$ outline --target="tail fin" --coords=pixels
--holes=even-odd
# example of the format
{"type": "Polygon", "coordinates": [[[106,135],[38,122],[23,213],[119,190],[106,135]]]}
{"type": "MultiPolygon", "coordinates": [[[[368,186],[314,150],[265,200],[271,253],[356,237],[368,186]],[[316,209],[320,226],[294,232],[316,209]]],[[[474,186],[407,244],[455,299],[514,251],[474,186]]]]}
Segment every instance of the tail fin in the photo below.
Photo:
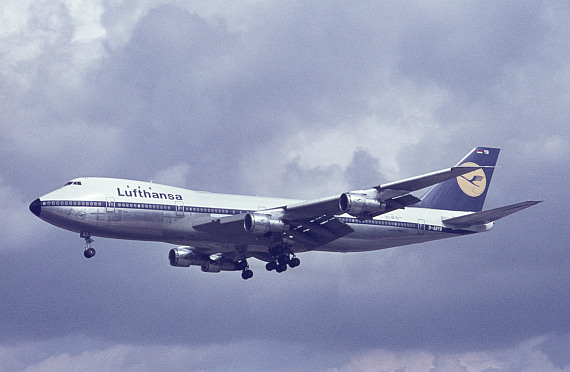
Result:
{"type": "Polygon", "coordinates": [[[479,168],[470,173],[458,177],[438,184],[428,191],[414,207],[450,210],[461,211],[478,212],[482,210],[483,206],[500,150],[499,148],[477,147],[462,159],[457,165],[470,166],[486,166],[489,168],[479,168]]]}

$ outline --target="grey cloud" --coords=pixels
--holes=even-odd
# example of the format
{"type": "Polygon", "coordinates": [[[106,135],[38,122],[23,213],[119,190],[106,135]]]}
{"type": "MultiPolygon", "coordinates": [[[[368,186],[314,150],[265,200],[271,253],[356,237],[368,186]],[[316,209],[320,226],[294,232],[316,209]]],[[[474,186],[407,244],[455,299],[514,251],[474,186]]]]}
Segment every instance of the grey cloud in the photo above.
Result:
{"type": "Polygon", "coordinates": [[[407,20],[412,27],[408,27],[402,35],[400,48],[402,53],[399,65],[404,73],[415,75],[423,79],[436,79],[443,84],[477,96],[490,87],[504,72],[505,68],[511,68],[532,60],[535,49],[548,35],[548,26],[544,20],[544,4],[526,2],[515,7],[509,2],[488,4],[490,3],[463,2],[446,4],[430,4],[407,8],[410,14],[407,20]]]}

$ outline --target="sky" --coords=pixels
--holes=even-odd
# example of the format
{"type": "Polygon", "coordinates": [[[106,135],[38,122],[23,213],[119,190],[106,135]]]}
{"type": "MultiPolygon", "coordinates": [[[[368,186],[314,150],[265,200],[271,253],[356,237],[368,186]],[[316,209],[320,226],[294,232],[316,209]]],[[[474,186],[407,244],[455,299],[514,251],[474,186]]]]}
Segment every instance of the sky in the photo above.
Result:
{"type": "Polygon", "coordinates": [[[570,114],[570,3],[566,1],[386,1],[378,2],[168,1],[6,0],[0,9],[0,371],[227,371],[570,371],[570,264],[567,183],[570,178],[570,114]],[[215,192],[311,199],[389,182],[452,166],[475,146],[494,146],[502,149],[487,199],[486,209],[532,199],[545,202],[499,221],[489,233],[365,253],[338,254],[309,252],[300,255],[302,266],[279,275],[265,271],[261,262],[250,264],[257,275],[245,282],[235,272],[203,273],[197,268],[173,268],[168,263],[169,244],[95,238],[96,258],[83,259],[84,241],[76,234],[46,224],[28,211],[29,202],[79,176],[121,177],[215,192]]]}

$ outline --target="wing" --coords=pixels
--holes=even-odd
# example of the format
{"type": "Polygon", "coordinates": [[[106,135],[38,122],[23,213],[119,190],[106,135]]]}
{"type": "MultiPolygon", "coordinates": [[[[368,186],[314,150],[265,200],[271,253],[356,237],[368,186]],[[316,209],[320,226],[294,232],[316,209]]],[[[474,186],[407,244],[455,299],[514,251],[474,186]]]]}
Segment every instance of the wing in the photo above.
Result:
{"type": "Polygon", "coordinates": [[[362,190],[357,190],[335,196],[297,203],[259,211],[253,211],[246,213],[218,218],[207,218],[196,220],[193,224],[194,229],[211,233],[223,235],[238,239],[245,244],[263,243],[263,238],[268,245],[277,237],[297,247],[301,246],[308,250],[330,242],[351,233],[353,229],[335,217],[346,213],[361,219],[369,219],[379,215],[417,203],[419,199],[409,193],[474,171],[472,167],[458,166],[362,190]]]}
{"type": "Polygon", "coordinates": [[[295,204],[283,207],[285,211],[285,215],[292,219],[303,219],[310,218],[320,213],[336,215],[347,213],[361,219],[367,219],[402,208],[421,201],[409,193],[455,178],[473,171],[473,167],[458,166],[402,180],[373,187],[369,189],[353,191],[336,196],[295,204]]]}

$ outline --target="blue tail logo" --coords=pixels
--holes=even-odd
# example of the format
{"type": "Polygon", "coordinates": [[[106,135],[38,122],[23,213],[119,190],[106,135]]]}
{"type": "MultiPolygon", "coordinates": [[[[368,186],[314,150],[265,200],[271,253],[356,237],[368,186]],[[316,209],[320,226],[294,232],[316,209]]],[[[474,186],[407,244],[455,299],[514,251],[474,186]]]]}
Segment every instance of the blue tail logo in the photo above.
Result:
{"type": "Polygon", "coordinates": [[[457,165],[473,167],[473,171],[464,175],[460,176],[455,179],[449,180],[436,185],[423,196],[420,202],[414,205],[414,207],[448,210],[477,212],[482,210],[483,206],[500,150],[497,148],[481,147],[477,147],[464,157],[457,165]]]}

